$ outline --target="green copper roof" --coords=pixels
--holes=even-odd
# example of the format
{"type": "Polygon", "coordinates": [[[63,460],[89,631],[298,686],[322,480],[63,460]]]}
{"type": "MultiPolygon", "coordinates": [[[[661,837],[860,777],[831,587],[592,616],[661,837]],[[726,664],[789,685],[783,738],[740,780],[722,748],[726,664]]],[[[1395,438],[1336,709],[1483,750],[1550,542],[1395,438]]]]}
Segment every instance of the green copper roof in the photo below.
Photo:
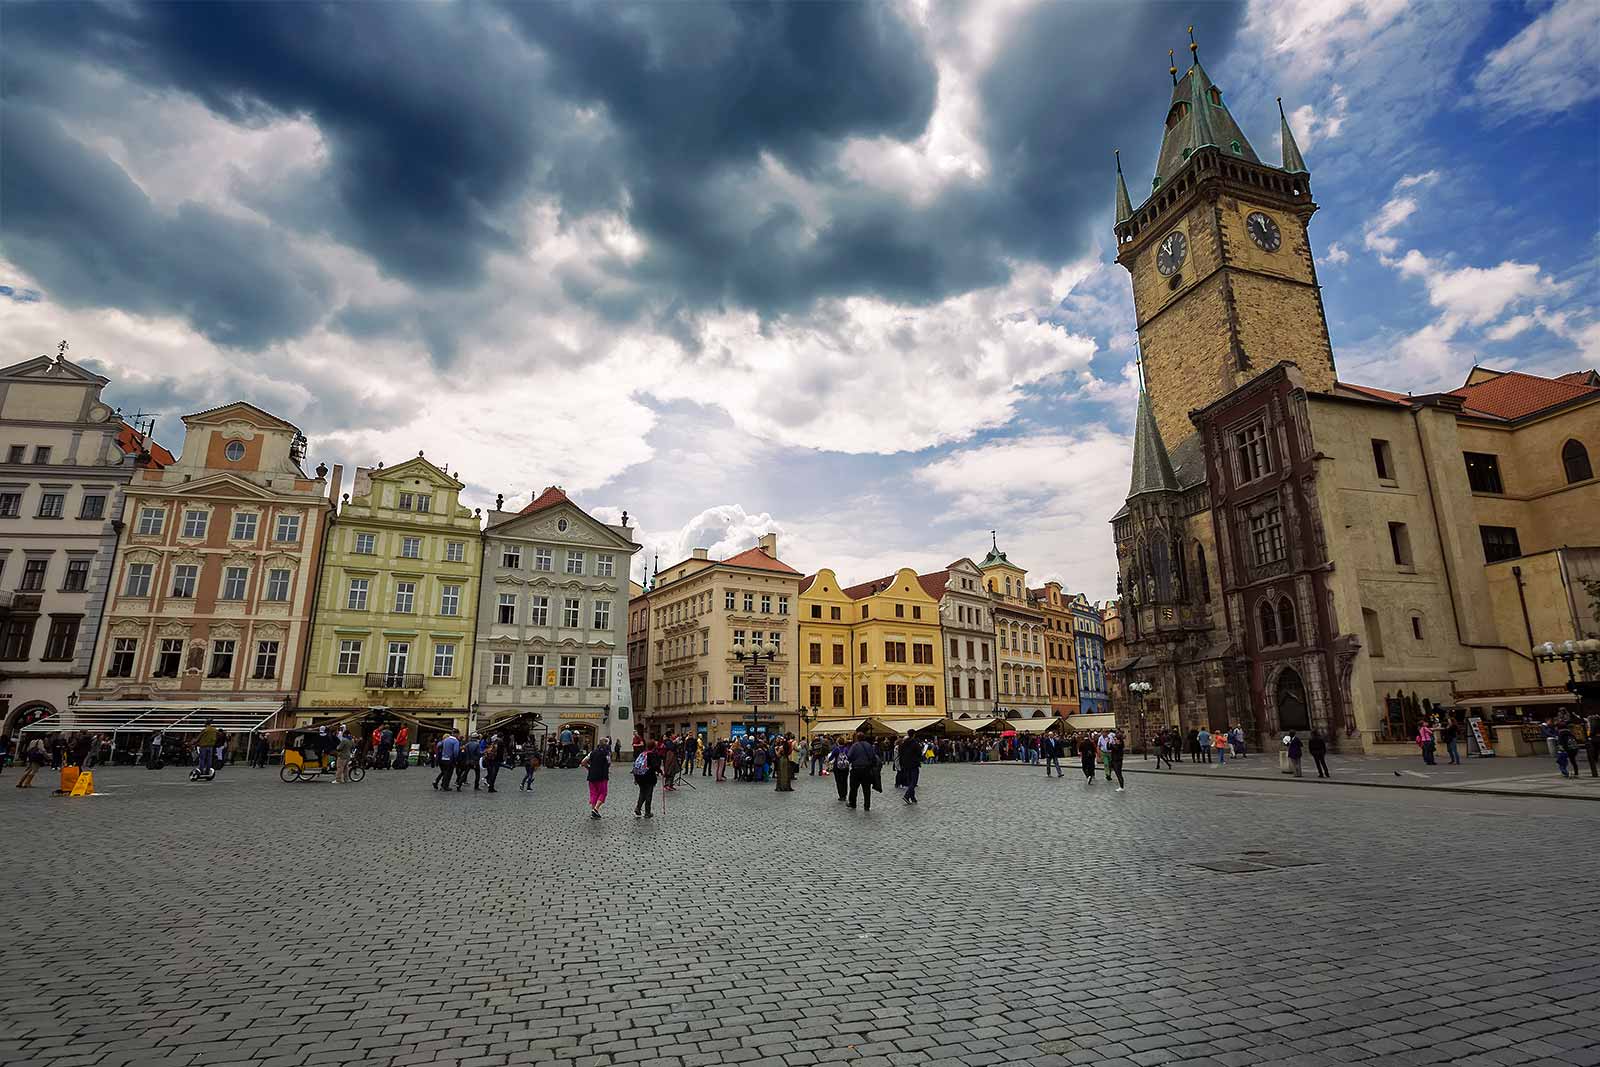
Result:
{"type": "Polygon", "coordinates": [[[1131,218],[1133,213],[1129,196],[1120,165],[1120,154],[1119,150],[1116,154],[1116,209],[1115,222],[1119,224],[1131,218]]]}
{"type": "Polygon", "coordinates": [[[1128,496],[1132,497],[1147,492],[1166,491],[1175,492],[1180,490],[1180,485],[1156,424],[1147,393],[1141,388],[1139,396],[1135,431],[1131,481],[1128,496]]]}
{"type": "Polygon", "coordinates": [[[1183,166],[1191,154],[1200,147],[1213,146],[1223,152],[1259,163],[1260,159],[1221,99],[1221,95],[1197,60],[1174,87],[1156,173],[1157,185],[1169,181],[1183,166]]]}
{"type": "Polygon", "coordinates": [[[1282,155],[1282,169],[1290,174],[1298,173],[1305,174],[1309,173],[1302,155],[1295,140],[1283,110],[1281,97],[1277,100],[1280,113],[1280,135],[1282,155]]]}

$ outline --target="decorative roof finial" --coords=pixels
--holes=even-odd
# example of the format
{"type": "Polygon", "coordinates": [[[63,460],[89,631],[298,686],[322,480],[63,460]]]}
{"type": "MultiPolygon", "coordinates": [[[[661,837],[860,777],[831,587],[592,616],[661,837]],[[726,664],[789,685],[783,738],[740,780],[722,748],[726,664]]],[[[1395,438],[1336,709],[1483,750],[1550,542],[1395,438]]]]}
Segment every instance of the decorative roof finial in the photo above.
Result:
{"type": "Polygon", "coordinates": [[[1169,71],[1174,87],[1176,87],[1178,80],[1178,69],[1175,62],[1175,50],[1169,48],[1169,71]]]}
{"type": "Polygon", "coordinates": [[[992,550],[997,553],[998,552],[997,539],[997,531],[991,529],[992,550]]]}
{"type": "Polygon", "coordinates": [[[1188,33],[1190,38],[1189,49],[1191,53],[1192,62],[1198,64],[1198,46],[1194,38],[1194,28],[1191,24],[1188,28],[1188,33]]]}
{"type": "Polygon", "coordinates": [[[70,347],[67,341],[63,338],[58,345],[58,362],[64,360],[65,356],[65,353],[70,347]]]}

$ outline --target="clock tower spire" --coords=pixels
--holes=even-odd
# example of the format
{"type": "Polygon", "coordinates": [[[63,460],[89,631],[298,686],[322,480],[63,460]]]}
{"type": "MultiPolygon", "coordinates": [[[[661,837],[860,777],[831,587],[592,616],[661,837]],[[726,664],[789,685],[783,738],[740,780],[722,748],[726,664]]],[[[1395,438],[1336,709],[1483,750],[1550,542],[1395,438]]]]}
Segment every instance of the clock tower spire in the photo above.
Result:
{"type": "Polygon", "coordinates": [[[1332,352],[1307,227],[1315,208],[1308,170],[1280,109],[1283,166],[1262,162],[1198,58],[1198,45],[1191,40],[1191,64],[1173,86],[1151,190],[1144,202],[1124,209],[1119,197],[1115,227],[1119,262],[1130,272],[1149,404],[1167,449],[1173,449],[1194,431],[1187,414],[1220,398],[1282,360],[1296,363],[1309,389],[1331,391],[1335,378],[1332,352]]]}

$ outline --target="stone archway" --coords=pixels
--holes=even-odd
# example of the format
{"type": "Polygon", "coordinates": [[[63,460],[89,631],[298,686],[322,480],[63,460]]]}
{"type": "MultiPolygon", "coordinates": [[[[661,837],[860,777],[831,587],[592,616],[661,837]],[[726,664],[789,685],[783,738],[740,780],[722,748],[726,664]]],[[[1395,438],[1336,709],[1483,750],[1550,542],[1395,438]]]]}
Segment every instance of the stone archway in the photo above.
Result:
{"type": "Polygon", "coordinates": [[[1273,685],[1273,700],[1278,722],[1277,730],[1308,732],[1311,727],[1310,707],[1303,681],[1298,671],[1291,667],[1285,667],[1278,674],[1273,685]]]}
{"type": "Polygon", "coordinates": [[[56,713],[58,709],[47,701],[28,700],[22,703],[6,717],[3,728],[0,728],[0,736],[10,736],[31,723],[56,713]]]}

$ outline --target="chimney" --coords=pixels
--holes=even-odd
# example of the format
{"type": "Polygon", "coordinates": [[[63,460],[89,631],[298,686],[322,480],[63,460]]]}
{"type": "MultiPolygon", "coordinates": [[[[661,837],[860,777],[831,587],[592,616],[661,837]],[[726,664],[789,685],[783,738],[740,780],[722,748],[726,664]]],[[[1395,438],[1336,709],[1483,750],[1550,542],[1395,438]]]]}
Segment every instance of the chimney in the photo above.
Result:
{"type": "Polygon", "coordinates": [[[340,494],[342,485],[343,465],[339,463],[333,464],[329,488],[329,495],[328,499],[336,504],[340,499],[340,494]]]}
{"type": "Polygon", "coordinates": [[[759,539],[757,547],[764,553],[770,557],[776,559],[777,557],[777,535],[769,531],[759,539]]]}
{"type": "Polygon", "coordinates": [[[704,548],[696,548],[692,550],[692,558],[699,560],[708,560],[708,550],[704,548]]]}

